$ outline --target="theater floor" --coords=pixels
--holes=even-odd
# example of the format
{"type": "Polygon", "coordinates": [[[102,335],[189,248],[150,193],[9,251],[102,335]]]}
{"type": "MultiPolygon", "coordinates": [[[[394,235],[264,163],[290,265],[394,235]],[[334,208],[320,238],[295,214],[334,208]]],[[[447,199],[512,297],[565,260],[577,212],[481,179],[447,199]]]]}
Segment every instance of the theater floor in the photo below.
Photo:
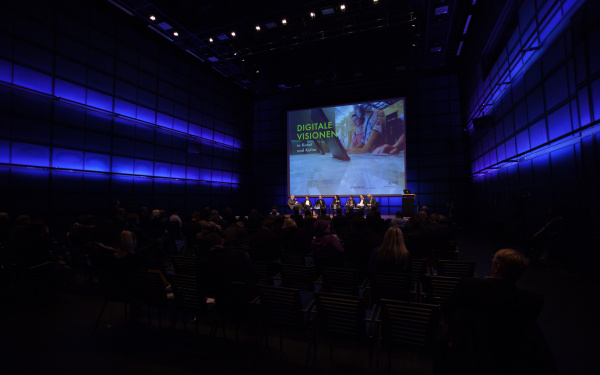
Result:
{"type": "MultiPolygon", "coordinates": [[[[106,310],[102,323],[95,335],[90,334],[102,304],[96,286],[84,288],[80,284],[67,289],[33,290],[16,291],[3,283],[0,306],[0,352],[5,373],[84,374],[185,374],[200,373],[249,374],[365,374],[367,369],[367,353],[365,348],[345,344],[334,351],[334,362],[329,361],[328,344],[322,343],[315,368],[305,366],[306,344],[302,335],[291,335],[284,340],[284,354],[279,353],[278,338],[275,332],[270,338],[270,348],[258,344],[254,336],[243,330],[238,344],[234,341],[233,329],[228,329],[226,339],[219,333],[216,339],[208,336],[208,326],[203,326],[199,337],[194,334],[194,325],[188,325],[188,331],[184,331],[180,322],[173,331],[163,319],[163,328],[159,330],[156,318],[148,326],[144,310],[136,330],[125,327],[122,320],[122,309],[118,304],[106,310]]],[[[595,365],[595,357],[599,347],[597,338],[599,309],[595,301],[600,293],[598,285],[564,267],[533,265],[521,281],[519,286],[544,295],[545,305],[539,320],[559,373],[564,374],[587,374],[595,365]]],[[[462,230],[457,237],[461,260],[477,260],[477,274],[481,277],[487,276],[492,252],[505,244],[491,243],[477,233],[462,230]]],[[[394,357],[392,373],[431,374],[432,370],[429,362],[423,356],[397,353],[394,357]]],[[[385,356],[382,356],[381,372],[385,373],[385,356]]]]}

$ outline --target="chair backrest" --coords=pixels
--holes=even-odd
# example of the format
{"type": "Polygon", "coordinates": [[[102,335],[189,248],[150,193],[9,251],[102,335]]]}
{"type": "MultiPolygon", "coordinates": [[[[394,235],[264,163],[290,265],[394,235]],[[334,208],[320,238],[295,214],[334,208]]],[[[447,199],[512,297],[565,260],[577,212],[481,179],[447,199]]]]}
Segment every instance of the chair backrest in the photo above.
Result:
{"type": "Polygon", "coordinates": [[[410,263],[410,277],[412,282],[421,282],[422,280],[422,276],[426,274],[427,274],[427,260],[425,259],[413,259],[410,263]]]}
{"type": "Polygon", "coordinates": [[[359,282],[358,277],[358,273],[357,269],[333,267],[324,267],[322,271],[323,283],[323,290],[328,293],[344,294],[349,295],[358,295],[359,282]]]}
{"type": "Polygon", "coordinates": [[[371,275],[371,289],[374,302],[380,299],[401,300],[406,301],[411,299],[411,295],[410,274],[402,272],[377,272],[371,275]]]}
{"type": "Polygon", "coordinates": [[[307,291],[314,291],[314,287],[315,275],[314,266],[281,263],[281,277],[283,286],[289,288],[294,288],[307,291]]]}
{"type": "Polygon", "coordinates": [[[276,287],[262,284],[259,288],[259,294],[261,307],[264,307],[264,311],[267,315],[267,321],[282,326],[290,326],[301,327],[304,323],[304,315],[302,311],[302,305],[299,289],[280,287],[276,287]]]}
{"type": "Polygon", "coordinates": [[[197,275],[197,264],[196,257],[173,256],[171,259],[173,266],[175,274],[182,275],[197,275]]]}
{"type": "Polygon", "coordinates": [[[159,306],[167,304],[167,296],[165,286],[158,271],[157,272],[136,270],[137,271],[132,271],[132,289],[133,297],[141,300],[143,303],[154,306],[159,306]]]}
{"type": "Polygon", "coordinates": [[[382,312],[382,319],[383,327],[382,332],[383,338],[388,344],[395,343],[410,347],[427,347],[431,344],[439,313],[439,306],[428,304],[390,300],[383,299],[378,302],[382,312]]]}
{"type": "Polygon", "coordinates": [[[181,310],[198,312],[206,310],[206,296],[195,275],[187,275],[175,274],[173,275],[169,275],[168,279],[171,285],[174,296],[174,298],[177,308],[181,310]]]}
{"type": "Polygon", "coordinates": [[[361,297],[327,293],[315,293],[315,298],[319,328],[320,332],[330,336],[349,338],[361,339],[366,337],[366,301],[361,297]]]}
{"type": "Polygon", "coordinates": [[[438,275],[442,276],[459,277],[473,277],[475,268],[475,262],[456,261],[448,260],[440,260],[438,268],[438,275]]]}
{"type": "Polygon", "coordinates": [[[438,276],[430,275],[425,275],[423,281],[423,289],[425,296],[425,301],[429,303],[443,305],[453,292],[461,278],[457,277],[438,276]]]}

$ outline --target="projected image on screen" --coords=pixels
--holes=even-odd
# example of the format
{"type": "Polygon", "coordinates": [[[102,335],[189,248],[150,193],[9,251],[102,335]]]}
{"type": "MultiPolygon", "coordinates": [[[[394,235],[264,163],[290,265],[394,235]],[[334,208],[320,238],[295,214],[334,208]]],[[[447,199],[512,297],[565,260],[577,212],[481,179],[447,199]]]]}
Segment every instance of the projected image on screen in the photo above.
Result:
{"type": "Polygon", "coordinates": [[[292,111],[288,112],[288,179],[289,193],[298,196],[328,196],[339,195],[343,196],[364,194],[383,195],[394,195],[401,194],[406,186],[405,167],[405,146],[404,97],[329,107],[322,107],[292,111]]]}

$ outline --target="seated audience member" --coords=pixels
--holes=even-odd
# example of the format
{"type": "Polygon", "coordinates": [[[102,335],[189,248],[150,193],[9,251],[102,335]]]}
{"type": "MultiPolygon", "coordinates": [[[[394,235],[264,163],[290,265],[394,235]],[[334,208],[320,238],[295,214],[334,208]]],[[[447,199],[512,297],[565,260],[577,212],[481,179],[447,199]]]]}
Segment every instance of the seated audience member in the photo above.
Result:
{"type": "Polygon", "coordinates": [[[222,237],[217,232],[206,235],[205,239],[209,245],[209,250],[206,256],[200,258],[198,262],[199,274],[207,287],[210,296],[218,295],[220,291],[226,289],[231,281],[237,281],[252,285],[256,284],[258,280],[258,275],[244,252],[238,249],[230,248],[225,247],[222,237]]]}
{"type": "Polygon", "coordinates": [[[211,211],[210,221],[215,223],[216,224],[222,229],[226,228],[227,224],[219,214],[218,210],[215,209],[211,211]]]}
{"type": "Polygon", "coordinates": [[[338,208],[334,211],[336,212],[335,216],[331,219],[331,224],[333,228],[336,232],[340,230],[341,228],[350,226],[347,218],[343,213],[342,208],[338,208]]]}
{"type": "Polygon", "coordinates": [[[321,208],[319,211],[319,215],[317,216],[317,220],[325,220],[330,221],[331,219],[331,218],[327,213],[327,209],[325,208],[321,208]]]}
{"type": "Polygon", "coordinates": [[[278,212],[278,208],[275,204],[273,207],[272,205],[272,211],[271,209],[270,215],[276,217],[282,215],[278,212]]]}
{"type": "Polygon", "coordinates": [[[408,220],[405,219],[402,215],[402,211],[397,211],[394,218],[391,220],[390,227],[402,228],[406,227],[408,220]]]}
{"type": "Polygon", "coordinates": [[[279,239],[274,232],[274,218],[270,216],[261,221],[261,229],[250,236],[250,248],[253,252],[254,260],[265,261],[274,261],[280,257],[280,250],[279,239]]]}
{"type": "Polygon", "coordinates": [[[527,261],[524,255],[514,249],[503,249],[496,252],[492,260],[491,273],[487,279],[464,278],[459,283],[445,306],[444,313],[449,325],[449,344],[448,363],[442,367],[453,370],[447,373],[466,374],[551,374],[552,365],[547,352],[545,341],[536,322],[543,304],[543,297],[517,288],[516,283],[527,267],[527,261]]]}
{"type": "Polygon", "coordinates": [[[337,235],[331,233],[329,221],[321,220],[317,220],[315,224],[314,236],[311,242],[311,251],[316,261],[320,256],[333,257],[335,266],[342,266],[346,263],[344,255],[344,250],[337,235]]]}
{"type": "Polygon", "coordinates": [[[368,272],[371,273],[383,271],[386,272],[403,272],[408,269],[409,261],[409,253],[405,245],[402,231],[399,228],[389,227],[384,237],[383,243],[372,251],[370,255],[368,267],[368,272]]]}
{"type": "Polygon", "coordinates": [[[228,226],[223,232],[223,238],[231,242],[231,241],[235,241],[244,240],[247,236],[247,231],[246,233],[244,222],[238,221],[228,226]]]}

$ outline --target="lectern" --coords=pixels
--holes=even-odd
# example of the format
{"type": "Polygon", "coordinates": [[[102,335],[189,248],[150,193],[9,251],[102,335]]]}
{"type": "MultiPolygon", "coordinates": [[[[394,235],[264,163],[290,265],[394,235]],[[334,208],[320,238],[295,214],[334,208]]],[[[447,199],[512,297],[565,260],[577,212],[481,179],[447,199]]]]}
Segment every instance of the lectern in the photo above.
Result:
{"type": "Polygon", "coordinates": [[[410,217],[414,214],[414,210],[415,194],[403,194],[401,195],[402,199],[402,216],[405,217],[410,217]]]}

